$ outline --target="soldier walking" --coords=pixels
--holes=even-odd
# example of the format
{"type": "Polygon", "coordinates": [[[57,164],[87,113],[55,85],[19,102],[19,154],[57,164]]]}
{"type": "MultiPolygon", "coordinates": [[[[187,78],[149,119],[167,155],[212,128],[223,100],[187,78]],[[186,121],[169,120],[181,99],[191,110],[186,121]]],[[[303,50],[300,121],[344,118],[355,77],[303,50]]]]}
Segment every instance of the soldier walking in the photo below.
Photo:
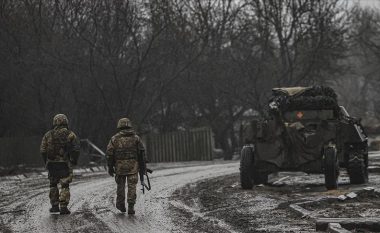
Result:
{"type": "Polygon", "coordinates": [[[40,152],[49,174],[48,177],[50,181],[50,191],[49,196],[52,207],[50,209],[50,213],[71,214],[67,207],[70,199],[70,194],[69,185],[72,181],[73,175],[72,166],[77,164],[80,148],[79,141],[75,133],[68,129],[68,118],[63,114],[57,114],[53,119],[53,129],[48,131],[43,137],[40,148],[40,152]],[[58,184],[61,184],[61,190],[58,189],[58,184]]]}
{"type": "Polygon", "coordinates": [[[128,208],[128,214],[135,214],[134,206],[136,201],[136,187],[138,180],[138,172],[139,168],[138,163],[138,159],[142,159],[146,161],[144,145],[143,145],[142,141],[133,128],[131,121],[127,118],[123,118],[118,121],[117,127],[118,131],[110,140],[106,151],[108,167],[108,173],[113,177],[115,173],[115,180],[117,184],[117,189],[116,208],[122,212],[126,212],[125,201],[125,185],[127,180],[128,190],[127,198],[128,208]]]}

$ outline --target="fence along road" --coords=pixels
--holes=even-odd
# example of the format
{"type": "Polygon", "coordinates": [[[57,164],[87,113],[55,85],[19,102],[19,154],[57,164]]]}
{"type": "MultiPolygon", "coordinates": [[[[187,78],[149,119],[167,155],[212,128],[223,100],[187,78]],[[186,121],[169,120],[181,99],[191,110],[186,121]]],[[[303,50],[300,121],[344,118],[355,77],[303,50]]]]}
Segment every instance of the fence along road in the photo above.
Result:
{"type": "MultiPolygon", "coordinates": [[[[192,161],[199,161],[212,160],[212,156],[214,145],[212,130],[209,128],[199,128],[186,131],[180,131],[163,134],[156,134],[152,133],[145,136],[143,138],[147,148],[147,154],[150,162],[169,162],[192,161]]],[[[42,136],[36,136],[32,137],[0,138],[0,166],[6,167],[21,164],[28,166],[42,167],[43,163],[39,152],[39,148],[42,136]]],[[[83,139],[81,142],[81,154],[79,164],[84,165],[88,164],[90,159],[89,157],[90,153],[87,149],[95,150],[100,156],[104,156],[104,153],[100,153],[101,150],[87,139],[83,139]]]]}
{"type": "Polygon", "coordinates": [[[214,144],[212,132],[210,128],[200,128],[187,131],[180,131],[163,134],[154,134],[152,133],[147,135],[143,138],[145,142],[147,148],[148,158],[150,162],[168,162],[191,161],[198,160],[196,161],[212,160],[212,153],[214,144]]]}

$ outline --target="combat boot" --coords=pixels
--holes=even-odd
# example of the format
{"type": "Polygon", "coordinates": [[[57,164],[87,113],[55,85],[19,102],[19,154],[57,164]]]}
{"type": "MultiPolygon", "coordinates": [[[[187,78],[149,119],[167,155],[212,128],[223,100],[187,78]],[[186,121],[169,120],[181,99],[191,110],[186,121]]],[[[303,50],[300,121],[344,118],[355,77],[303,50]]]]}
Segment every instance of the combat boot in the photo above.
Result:
{"type": "Polygon", "coordinates": [[[126,211],[126,208],[124,204],[118,205],[117,203],[116,208],[122,212],[123,213],[127,212],[126,211]]]}
{"type": "Polygon", "coordinates": [[[59,206],[57,205],[52,205],[52,206],[49,211],[51,213],[56,213],[60,212],[59,206]]]}
{"type": "Polygon", "coordinates": [[[65,206],[63,207],[61,207],[60,210],[60,214],[62,215],[66,215],[71,213],[69,209],[65,206]]]}
{"type": "Polygon", "coordinates": [[[134,205],[135,204],[130,204],[132,203],[128,204],[128,214],[133,215],[135,214],[134,205]]]}

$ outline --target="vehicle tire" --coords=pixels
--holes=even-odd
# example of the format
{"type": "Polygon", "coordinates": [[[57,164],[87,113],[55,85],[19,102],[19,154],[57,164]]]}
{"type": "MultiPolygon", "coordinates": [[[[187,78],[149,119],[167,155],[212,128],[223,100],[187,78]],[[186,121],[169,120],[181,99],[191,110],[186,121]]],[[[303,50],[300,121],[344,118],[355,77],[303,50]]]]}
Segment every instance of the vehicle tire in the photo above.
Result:
{"type": "Polygon", "coordinates": [[[253,187],[253,181],[252,177],[253,169],[254,149],[251,147],[246,146],[241,150],[240,169],[240,175],[241,187],[244,189],[252,189],[253,187]]]}
{"type": "Polygon", "coordinates": [[[350,184],[363,184],[368,182],[368,170],[363,160],[359,159],[354,159],[350,161],[349,160],[348,171],[348,172],[350,180],[350,184]]]}
{"type": "Polygon", "coordinates": [[[332,147],[329,147],[325,149],[324,154],[324,168],[325,182],[325,186],[328,190],[337,189],[338,183],[339,168],[338,164],[337,157],[336,149],[332,147]]]}
{"type": "Polygon", "coordinates": [[[261,184],[267,184],[268,182],[268,174],[266,173],[254,172],[253,175],[254,184],[258,185],[261,184]]]}

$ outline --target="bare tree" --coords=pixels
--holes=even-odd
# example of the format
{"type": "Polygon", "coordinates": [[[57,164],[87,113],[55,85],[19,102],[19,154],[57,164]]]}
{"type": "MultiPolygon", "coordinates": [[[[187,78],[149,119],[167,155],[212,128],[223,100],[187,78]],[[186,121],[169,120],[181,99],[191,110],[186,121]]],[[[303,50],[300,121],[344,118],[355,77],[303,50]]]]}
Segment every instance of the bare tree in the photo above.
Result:
{"type": "MultiPolygon", "coordinates": [[[[301,0],[268,1],[258,0],[182,0],[155,1],[95,0],[91,1],[57,0],[24,0],[20,1],[3,1],[0,5],[0,111],[1,115],[0,136],[39,135],[49,127],[52,116],[58,112],[68,113],[72,125],[81,137],[88,137],[102,146],[113,132],[117,118],[124,116],[132,118],[140,131],[147,132],[153,131],[164,132],[208,125],[214,130],[217,147],[223,148],[230,156],[239,143],[236,131],[244,111],[251,110],[263,113],[271,87],[282,85],[307,85],[332,79],[345,69],[339,61],[345,58],[347,46],[348,14],[338,0],[301,0]]],[[[369,48],[374,44],[360,43],[369,48]]]]}

